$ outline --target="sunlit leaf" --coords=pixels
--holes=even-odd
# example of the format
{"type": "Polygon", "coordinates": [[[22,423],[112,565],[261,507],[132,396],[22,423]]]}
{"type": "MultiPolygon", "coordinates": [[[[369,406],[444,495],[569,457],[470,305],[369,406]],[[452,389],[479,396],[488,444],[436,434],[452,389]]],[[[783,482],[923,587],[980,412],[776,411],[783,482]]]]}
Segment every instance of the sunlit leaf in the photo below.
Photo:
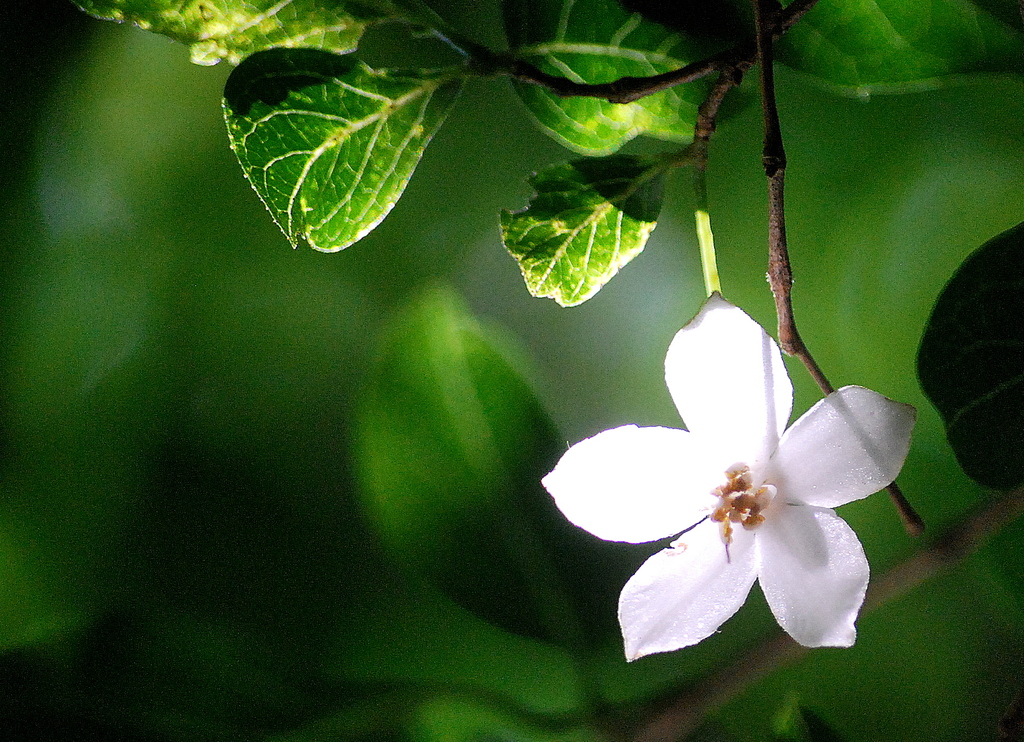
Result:
{"type": "Polygon", "coordinates": [[[348,58],[318,51],[276,49],[249,57],[232,73],[225,88],[224,108],[231,144],[247,178],[293,245],[303,238],[316,250],[331,252],[345,248],[370,232],[390,211],[403,192],[424,149],[443,120],[460,86],[457,73],[400,73],[374,70],[348,58]]]}
{"type": "Polygon", "coordinates": [[[519,263],[528,288],[534,296],[554,298],[562,307],[578,305],[591,297],[627,263],[641,251],[655,226],[662,200],[664,162],[631,156],[617,156],[602,159],[580,160],[552,166],[534,175],[530,181],[536,191],[527,209],[517,212],[504,212],[501,217],[503,239],[506,247],[519,263]]]}
{"type": "Polygon", "coordinates": [[[950,76],[979,72],[1024,72],[1024,35],[1020,30],[1020,17],[1017,13],[1011,25],[990,13],[983,5],[965,0],[842,0],[838,2],[820,3],[779,41],[780,61],[844,89],[864,95],[874,92],[896,92],[933,87],[950,76]]]}
{"type": "Polygon", "coordinates": [[[918,356],[918,372],[923,390],[942,415],[952,448],[965,472],[983,485],[1007,489],[1024,483],[1024,297],[1024,222],[990,240],[967,258],[939,296],[923,337],[918,356]]]}
{"type": "MultiPolygon", "coordinates": [[[[606,83],[625,76],[648,76],[677,69],[700,57],[694,42],[627,10],[613,0],[566,0],[554,3],[538,0],[505,0],[505,25],[514,54],[546,72],[585,84],[606,83]]],[[[629,104],[614,104],[590,97],[560,98],[538,86],[526,83],[516,86],[520,96],[546,132],[567,147],[585,155],[608,155],[639,134],[675,141],[686,141],[692,136],[697,107],[704,93],[701,84],[676,87],[629,104]]]]}
{"type": "Polygon", "coordinates": [[[235,64],[245,57],[258,51],[275,47],[308,47],[343,53],[354,50],[368,22],[396,16],[397,12],[389,0],[184,0],[74,0],[83,10],[100,18],[131,22],[142,28],[167,36],[190,46],[192,61],[198,64],[214,64],[223,59],[235,64]]]}

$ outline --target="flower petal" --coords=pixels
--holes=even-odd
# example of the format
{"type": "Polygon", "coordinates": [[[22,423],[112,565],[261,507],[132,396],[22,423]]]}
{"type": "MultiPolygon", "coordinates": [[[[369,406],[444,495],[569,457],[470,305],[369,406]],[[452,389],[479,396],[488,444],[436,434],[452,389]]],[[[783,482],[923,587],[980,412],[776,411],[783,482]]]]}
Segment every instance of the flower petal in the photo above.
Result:
{"type": "Polygon", "coordinates": [[[706,472],[706,465],[693,446],[691,436],[685,431],[667,428],[627,425],[600,433],[571,447],[542,482],[568,520],[602,539],[635,543],[651,541],[678,533],[697,522],[716,501],[710,493],[716,484],[714,472],[706,472]]]}
{"type": "Polygon", "coordinates": [[[687,545],[664,549],[646,561],[623,588],[619,603],[619,618],[624,638],[626,659],[630,661],[652,653],[671,651],[698,643],[712,634],[740,608],[753,584],[757,571],[754,548],[754,533],[740,529],[734,533],[727,560],[725,547],[717,524],[707,521],[680,538],[687,545]]]}
{"type": "Polygon", "coordinates": [[[853,645],[856,635],[854,623],[864,598],[869,576],[868,563],[858,538],[850,526],[830,509],[782,504],[780,511],[757,529],[757,545],[761,567],[759,577],[762,590],[773,613],[782,628],[801,644],[808,647],[830,646],[847,647],[853,645]]]}
{"type": "Polygon", "coordinates": [[[677,408],[691,432],[719,442],[733,452],[727,465],[741,461],[757,469],[775,449],[788,421],[792,406],[792,386],[777,345],[753,319],[716,293],[709,298],[695,318],[676,335],[669,348],[666,359],[666,381],[677,408]]]}
{"type": "Polygon", "coordinates": [[[832,508],[867,496],[883,488],[895,479],[908,453],[916,412],[912,406],[892,401],[873,391],[858,386],[849,386],[836,391],[817,403],[787,430],[766,472],[766,479],[775,485],[786,501],[832,508]]]}

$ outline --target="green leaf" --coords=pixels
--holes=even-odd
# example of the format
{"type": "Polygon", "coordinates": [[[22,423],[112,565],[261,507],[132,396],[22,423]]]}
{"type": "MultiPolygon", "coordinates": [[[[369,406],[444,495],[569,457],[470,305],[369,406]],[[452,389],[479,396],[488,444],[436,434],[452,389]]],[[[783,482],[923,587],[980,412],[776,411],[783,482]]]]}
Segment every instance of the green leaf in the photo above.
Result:
{"type": "Polygon", "coordinates": [[[643,249],[656,224],[662,201],[663,177],[669,161],[617,155],[612,157],[558,164],[536,173],[530,181],[536,192],[527,208],[518,212],[502,212],[501,222],[504,245],[519,263],[528,288],[533,296],[554,298],[561,306],[575,306],[589,299],[627,263],[643,249]]]}
{"type": "Polygon", "coordinates": [[[873,92],[897,92],[936,87],[944,78],[969,73],[1024,72],[1024,35],[1019,31],[1020,18],[1017,14],[1011,26],[977,4],[964,0],[839,0],[819,4],[779,42],[780,61],[847,91],[867,95],[873,92]]]}
{"type": "Polygon", "coordinates": [[[1024,222],[990,240],[967,258],[939,296],[925,331],[918,354],[917,365],[922,388],[942,416],[950,444],[964,472],[982,484],[998,488],[1011,488],[1024,483],[1024,352],[1024,222]]]}
{"type": "Polygon", "coordinates": [[[354,51],[367,23],[399,15],[389,0],[184,0],[75,0],[79,7],[96,17],[122,22],[127,21],[190,46],[192,62],[209,66],[224,59],[233,64],[258,51],[276,47],[308,47],[343,53],[354,51]]]}
{"type": "Polygon", "coordinates": [[[783,707],[778,711],[773,719],[772,728],[772,742],[842,742],[842,737],[830,728],[828,724],[810,709],[802,706],[799,702],[798,698],[795,694],[788,697],[783,707]]]}
{"type": "MultiPolygon", "coordinates": [[[[649,76],[677,69],[702,56],[692,41],[625,9],[613,0],[565,0],[555,4],[544,0],[505,0],[505,25],[514,55],[544,71],[586,84],[608,83],[625,76],[649,76]]],[[[534,84],[517,84],[518,94],[545,131],[562,144],[575,151],[589,156],[610,154],[641,133],[672,141],[687,141],[692,137],[697,108],[704,91],[702,84],[679,86],[629,104],[615,104],[589,97],[561,98],[534,84]]]]}
{"type": "Polygon", "coordinates": [[[510,352],[494,333],[478,325],[455,295],[435,289],[416,299],[385,336],[380,357],[363,388],[356,421],[356,457],[363,501],[369,518],[398,563],[412,574],[427,578],[457,602],[487,620],[519,634],[573,646],[583,641],[617,640],[615,599],[634,562],[619,570],[607,557],[620,552],[567,523],[539,482],[565,448],[510,352]]]}
{"type": "MultiPolygon", "coordinates": [[[[535,714],[562,716],[579,711],[588,701],[580,662],[564,649],[505,631],[466,609],[423,580],[395,580],[388,570],[371,602],[363,600],[352,610],[357,620],[345,622],[337,631],[337,641],[323,654],[324,675],[332,681],[349,687],[415,689],[459,688],[471,691],[476,697],[502,699],[513,706],[535,714]]],[[[312,740],[333,740],[333,735],[314,733],[312,740]]],[[[519,596],[504,594],[504,600],[516,600],[519,596]]]]}
{"type": "Polygon", "coordinates": [[[456,72],[427,73],[377,71],[351,59],[319,51],[275,49],[251,56],[234,70],[225,87],[224,108],[231,145],[249,181],[294,246],[301,237],[317,250],[331,252],[343,249],[366,235],[387,215],[402,194],[426,146],[442,122],[460,86],[456,72]]]}
{"type": "Polygon", "coordinates": [[[570,726],[567,730],[562,723],[540,726],[535,719],[521,718],[496,705],[460,697],[440,695],[425,702],[417,708],[411,720],[408,737],[413,742],[468,742],[488,740],[492,742],[591,742],[597,738],[593,730],[570,726]]]}

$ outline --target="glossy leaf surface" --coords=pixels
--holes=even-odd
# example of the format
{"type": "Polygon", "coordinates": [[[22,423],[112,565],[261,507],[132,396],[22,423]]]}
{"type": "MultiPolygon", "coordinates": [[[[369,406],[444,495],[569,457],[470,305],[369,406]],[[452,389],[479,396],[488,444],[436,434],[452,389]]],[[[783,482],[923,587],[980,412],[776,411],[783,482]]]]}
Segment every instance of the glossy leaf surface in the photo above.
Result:
{"type": "Polygon", "coordinates": [[[246,176],[292,244],[304,238],[314,249],[331,252],[343,249],[366,235],[387,215],[402,194],[428,142],[442,122],[460,86],[451,74],[401,73],[374,70],[361,63],[322,51],[281,49],[264,52],[248,59],[233,72],[225,87],[224,110],[232,147],[246,176]]]}

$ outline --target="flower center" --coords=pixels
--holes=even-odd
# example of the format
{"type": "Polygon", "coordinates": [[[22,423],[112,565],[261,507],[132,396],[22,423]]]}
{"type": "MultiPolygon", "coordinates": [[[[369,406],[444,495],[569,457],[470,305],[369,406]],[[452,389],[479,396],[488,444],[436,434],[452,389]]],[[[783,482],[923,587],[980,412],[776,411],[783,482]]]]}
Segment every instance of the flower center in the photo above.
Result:
{"type": "Polygon", "coordinates": [[[769,484],[754,488],[749,466],[743,463],[736,463],[726,470],[727,483],[714,489],[711,493],[719,498],[719,505],[711,515],[710,519],[721,524],[721,532],[728,559],[728,547],[732,540],[733,524],[740,524],[745,530],[753,530],[766,520],[762,513],[769,505],[775,494],[775,487],[769,484]]]}

